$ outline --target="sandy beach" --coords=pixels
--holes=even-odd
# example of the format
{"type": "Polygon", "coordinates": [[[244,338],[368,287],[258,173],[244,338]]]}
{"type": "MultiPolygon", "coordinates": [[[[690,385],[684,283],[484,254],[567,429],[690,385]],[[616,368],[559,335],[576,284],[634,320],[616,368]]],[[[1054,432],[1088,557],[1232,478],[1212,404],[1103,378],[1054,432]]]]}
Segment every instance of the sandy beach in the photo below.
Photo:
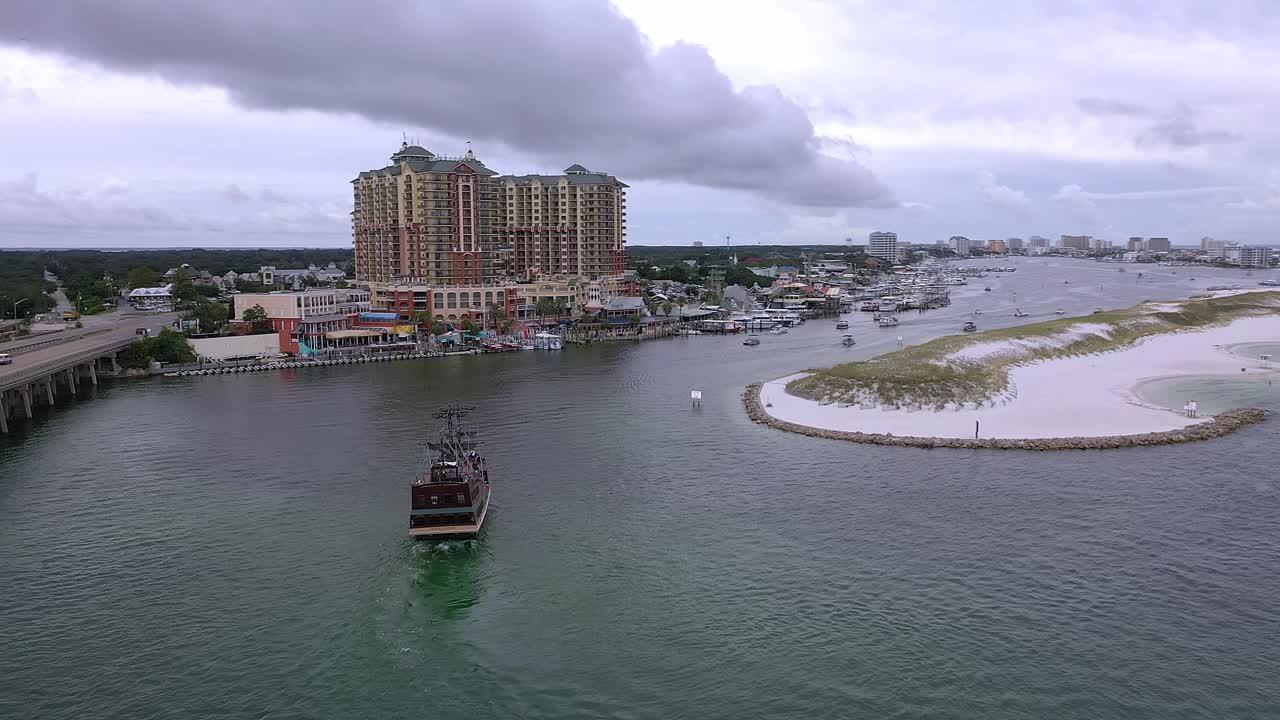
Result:
{"type": "MultiPolygon", "coordinates": [[[[1176,430],[1210,418],[1190,419],[1177,412],[1144,404],[1132,392],[1137,384],[1157,378],[1212,375],[1276,374],[1280,358],[1272,360],[1268,369],[1261,361],[1232,354],[1227,347],[1280,339],[1280,315],[1240,318],[1224,326],[1148,337],[1127,349],[1027,363],[1010,369],[1011,392],[991,406],[953,410],[906,410],[823,404],[786,393],[786,383],[804,374],[792,375],[765,383],[759,393],[766,412],[776,419],[821,429],[921,437],[973,438],[977,421],[979,437],[1019,439],[1112,436],[1176,430]]],[[[972,360],[1003,348],[975,346],[965,352],[972,360]]]]}

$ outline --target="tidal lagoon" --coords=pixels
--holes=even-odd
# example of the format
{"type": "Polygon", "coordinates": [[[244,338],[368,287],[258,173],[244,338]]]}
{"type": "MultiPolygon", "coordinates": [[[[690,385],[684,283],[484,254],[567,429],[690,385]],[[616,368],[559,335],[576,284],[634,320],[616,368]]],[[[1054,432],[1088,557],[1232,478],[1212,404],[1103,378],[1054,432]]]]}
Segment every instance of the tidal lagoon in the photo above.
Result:
{"type": "MultiPolygon", "coordinates": [[[[1013,323],[1015,306],[1039,317],[1186,296],[1194,286],[1246,280],[1188,268],[1152,268],[1142,280],[1097,263],[1022,260],[1017,271],[964,287],[951,306],[882,330],[855,313],[856,348],[842,348],[832,321],[814,321],[748,349],[735,337],[704,337],[247,375],[103,384],[89,400],[60,406],[0,442],[0,717],[29,718],[710,718],[1259,718],[1280,716],[1280,609],[1280,425],[1273,419],[1212,442],[1123,450],[1043,453],[877,447],[806,438],[751,423],[739,397],[747,383],[873,354],[952,331],[980,304],[984,327],[1013,323]],[[406,538],[408,487],[435,409],[452,399],[474,404],[494,483],[494,510],[479,541],[434,545],[406,538]],[[702,408],[690,408],[689,390],[703,391],[702,408]]],[[[1225,403],[1280,410],[1280,388],[1230,386],[1225,403]]],[[[1188,391],[1212,407],[1212,389],[1185,382],[1149,391],[1180,405],[1188,391]]]]}

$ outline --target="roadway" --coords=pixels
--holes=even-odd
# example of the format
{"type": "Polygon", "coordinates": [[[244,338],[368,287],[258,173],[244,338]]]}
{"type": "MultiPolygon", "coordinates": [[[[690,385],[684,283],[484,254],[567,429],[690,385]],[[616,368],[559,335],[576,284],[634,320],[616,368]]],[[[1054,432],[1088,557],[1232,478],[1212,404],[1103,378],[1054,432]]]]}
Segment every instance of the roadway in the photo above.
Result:
{"type": "Polygon", "coordinates": [[[180,313],[166,313],[142,312],[131,309],[82,317],[82,328],[69,328],[65,330],[39,334],[0,343],[0,353],[8,353],[16,356],[39,348],[68,342],[101,333],[127,328],[135,330],[139,327],[159,327],[153,323],[161,322],[167,325],[179,317],[180,313]]]}
{"type": "MultiPolygon", "coordinates": [[[[62,342],[26,350],[12,356],[12,364],[0,366],[0,390],[8,389],[78,363],[88,362],[128,345],[137,335],[137,328],[148,328],[154,333],[171,324],[181,314],[177,313],[121,314],[119,321],[107,326],[100,326],[89,332],[63,338],[62,342]]],[[[0,352],[7,352],[1,347],[0,352]]]]}

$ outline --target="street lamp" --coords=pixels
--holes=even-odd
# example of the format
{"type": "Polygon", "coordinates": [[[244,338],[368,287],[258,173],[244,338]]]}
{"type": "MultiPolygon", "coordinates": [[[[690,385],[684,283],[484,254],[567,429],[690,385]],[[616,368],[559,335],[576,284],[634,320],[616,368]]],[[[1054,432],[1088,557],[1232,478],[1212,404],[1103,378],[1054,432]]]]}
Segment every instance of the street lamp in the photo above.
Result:
{"type": "Polygon", "coordinates": [[[30,298],[21,298],[13,304],[14,319],[17,320],[18,318],[18,306],[22,303],[29,302],[30,298]]]}

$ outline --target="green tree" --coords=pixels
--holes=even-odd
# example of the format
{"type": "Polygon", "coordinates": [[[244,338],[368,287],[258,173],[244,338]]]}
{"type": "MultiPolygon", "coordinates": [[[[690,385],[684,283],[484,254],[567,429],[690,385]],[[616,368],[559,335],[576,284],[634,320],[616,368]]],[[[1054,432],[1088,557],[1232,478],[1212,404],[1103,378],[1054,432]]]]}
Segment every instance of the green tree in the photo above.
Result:
{"type": "Polygon", "coordinates": [[[345,289],[350,287],[348,282],[343,279],[339,279],[334,283],[334,287],[338,289],[345,289]]]}
{"type": "Polygon", "coordinates": [[[459,327],[465,333],[475,334],[479,328],[470,318],[466,319],[462,320],[459,327]]]}
{"type": "Polygon", "coordinates": [[[557,299],[549,297],[538,298],[535,304],[535,312],[541,318],[552,317],[559,314],[560,303],[557,299]]]}
{"type": "Polygon", "coordinates": [[[448,328],[446,324],[441,322],[436,322],[431,325],[431,335],[438,336],[448,333],[448,328]]]}
{"type": "Polygon", "coordinates": [[[220,333],[226,325],[229,318],[230,312],[224,303],[201,300],[184,315],[189,320],[197,320],[201,333],[220,333]]]}
{"type": "Polygon", "coordinates": [[[258,323],[265,322],[268,318],[265,310],[260,304],[257,304],[244,310],[242,314],[242,321],[249,323],[258,323]]]}
{"type": "Polygon", "coordinates": [[[671,302],[669,300],[662,303],[662,308],[663,314],[669,316],[671,315],[673,307],[671,302]]]}
{"type": "Polygon", "coordinates": [[[195,300],[198,294],[190,273],[184,268],[179,268],[175,273],[173,281],[173,295],[179,302],[189,302],[195,300]]]}
{"type": "Polygon", "coordinates": [[[144,368],[152,361],[167,363],[187,363],[196,361],[196,354],[186,337],[165,327],[158,335],[134,341],[125,351],[125,363],[126,367],[144,368]]]}
{"type": "Polygon", "coordinates": [[[127,276],[127,283],[129,288],[155,287],[159,285],[162,278],[158,272],[149,266],[143,265],[131,268],[127,276]]]}
{"type": "Polygon", "coordinates": [[[506,312],[502,306],[495,303],[489,306],[488,313],[488,317],[491,324],[496,328],[500,328],[504,325],[507,318],[506,312]]]}
{"type": "Polygon", "coordinates": [[[265,292],[266,287],[262,282],[248,280],[237,276],[235,283],[235,289],[241,292],[265,292]]]}

